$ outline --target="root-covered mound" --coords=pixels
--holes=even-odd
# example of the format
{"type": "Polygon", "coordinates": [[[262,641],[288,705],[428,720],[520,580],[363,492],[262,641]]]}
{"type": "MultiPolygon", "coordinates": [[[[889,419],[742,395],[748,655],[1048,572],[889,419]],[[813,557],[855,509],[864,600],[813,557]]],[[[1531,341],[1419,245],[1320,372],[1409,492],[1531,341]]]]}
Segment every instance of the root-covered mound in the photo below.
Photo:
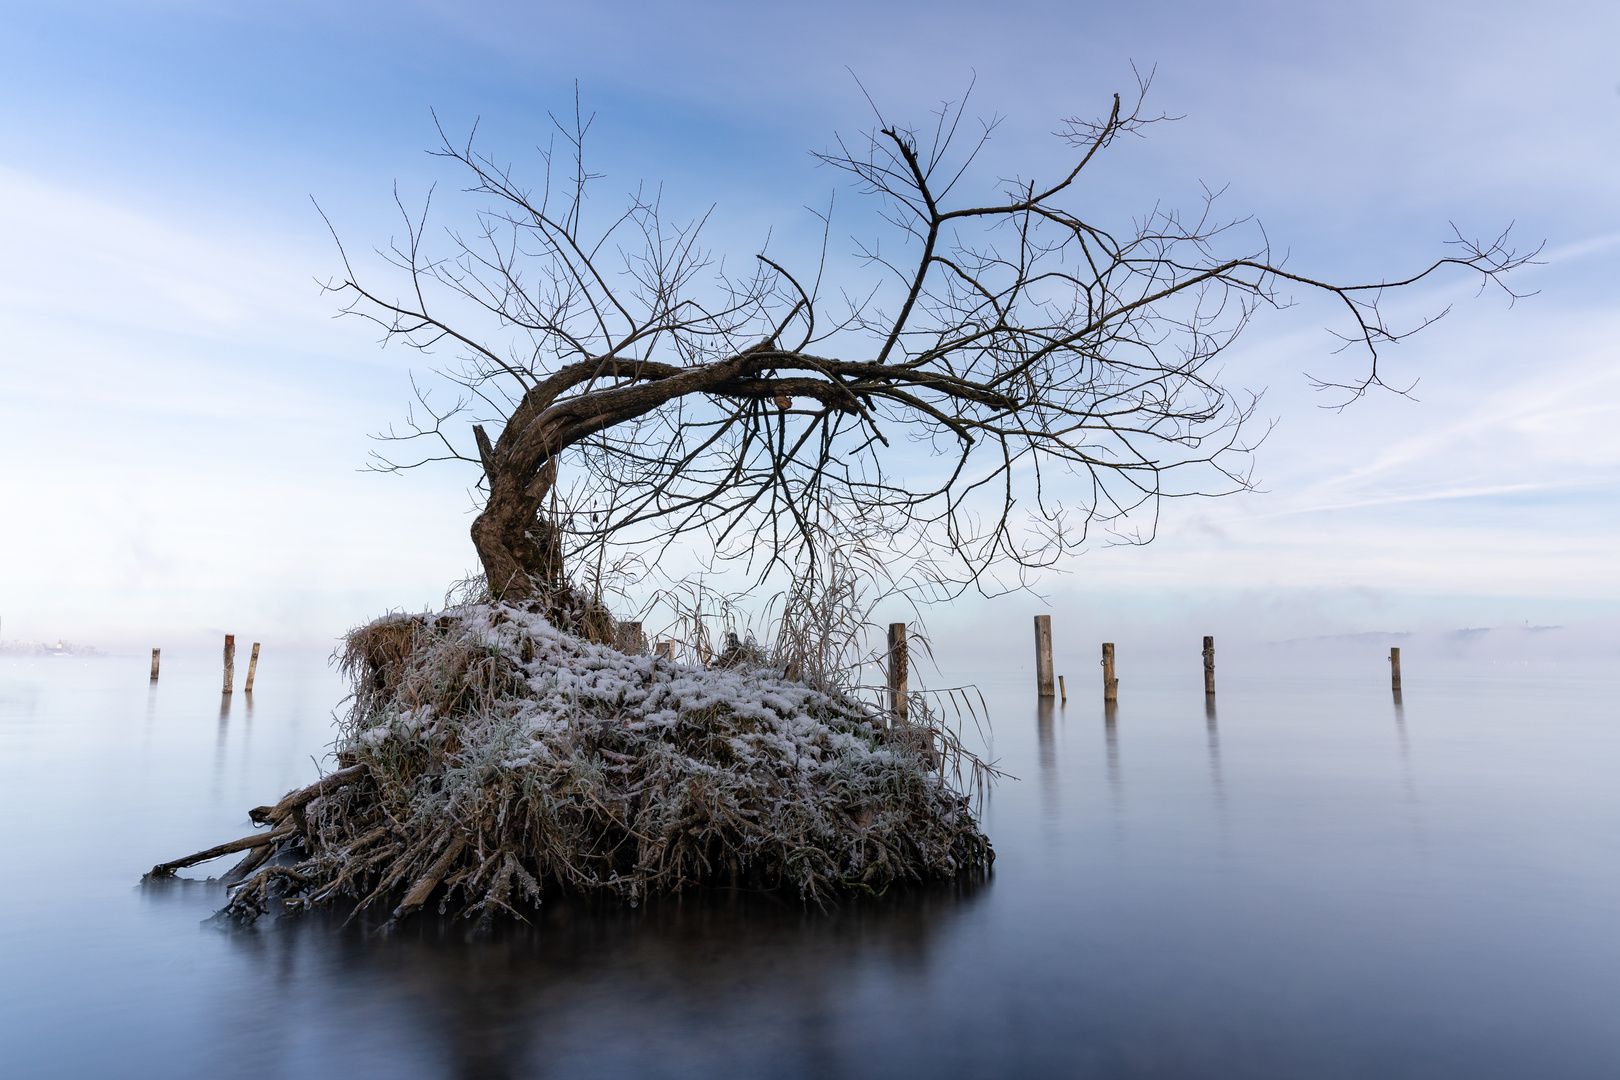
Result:
{"type": "Polygon", "coordinates": [[[960,750],[942,727],[918,722],[887,729],[875,711],[751,664],[707,669],[624,652],[558,631],[539,614],[507,606],[476,603],[431,616],[389,616],[352,632],[342,658],[356,691],[337,743],[338,770],[252,816],[271,830],[153,869],[157,875],[231,851],[247,850],[226,913],[251,920],[276,896],[310,906],[349,897],[361,907],[398,902],[392,916],[402,918],[438,895],[441,909],[488,917],[524,901],[537,904],[546,888],[617,895],[632,901],[698,884],[790,890],[818,900],[848,888],[881,890],[898,881],[951,877],[988,868],[994,854],[953,777],[960,750]]]}

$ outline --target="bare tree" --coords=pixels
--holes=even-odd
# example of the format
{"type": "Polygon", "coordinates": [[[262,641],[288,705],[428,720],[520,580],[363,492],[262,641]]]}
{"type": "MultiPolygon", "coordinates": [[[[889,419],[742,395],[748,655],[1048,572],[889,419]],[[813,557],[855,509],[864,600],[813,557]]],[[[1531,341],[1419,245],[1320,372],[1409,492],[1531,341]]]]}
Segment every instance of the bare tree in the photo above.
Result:
{"type": "Polygon", "coordinates": [[[1452,239],[1453,250],[1412,274],[1369,284],[1340,284],[1288,270],[1253,223],[1216,219],[1213,192],[1193,217],[1155,207],[1123,231],[1106,229],[1077,210],[1076,180],[1111,144],[1161,118],[1143,114],[1144,82],[1132,108],[1116,97],[1102,120],[1066,120],[1057,134],[1073,157],[1053,182],[1005,178],[980,202],[963,193],[981,173],[994,124],[967,121],[964,102],[942,107],[924,132],[886,123],[820,157],[881,208],[880,234],[856,248],[861,291],[828,283],[826,228],[820,258],[796,270],[761,252],[745,273],[732,272],[699,245],[704,220],[671,225],[654,194],[639,191],[613,219],[594,222],[583,152],[589,121],[578,115],[546,153],[542,187],[533,191],[473,144],[446,138],[435,153],[457,164],[479,206],[467,231],[429,229],[429,203],[413,213],[395,195],[407,229],[383,254],[404,287],[396,295],[364,281],[344,254],[344,311],[378,322],[386,338],[426,351],[453,350],[456,364],[437,368],[461,388],[455,404],[439,408],[426,390],[400,439],[428,439],[439,448],[415,460],[382,460],[390,470],[451,458],[478,462],[483,505],[470,532],[492,589],[518,599],[561,587],[567,545],[648,545],[655,554],[683,537],[762,574],[811,556],[841,521],[934,555],[941,582],[994,592],[1073,551],[1099,523],[1134,543],[1150,539],[1163,499],[1245,490],[1256,396],[1223,385],[1213,365],[1261,307],[1288,304],[1290,290],[1324,293],[1343,307],[1342,347],[1359,352],[1352,377],[1321,382],[1355,397],[1380,384],[1379,350],[1431,321],[1397,329],[1380,311],[1380,298],[1450,267],[1482,275],[1482,287],[1527,261],[1504,243],[1452,239]],[[476,452],[458,449],[456,418],[470,422],[476,452]]]}

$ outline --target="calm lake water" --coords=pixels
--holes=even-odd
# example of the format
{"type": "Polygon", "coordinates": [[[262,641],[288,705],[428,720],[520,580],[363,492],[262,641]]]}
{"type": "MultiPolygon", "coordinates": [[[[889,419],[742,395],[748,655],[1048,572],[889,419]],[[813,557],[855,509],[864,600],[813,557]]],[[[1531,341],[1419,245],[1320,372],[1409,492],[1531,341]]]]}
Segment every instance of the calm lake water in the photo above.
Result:
{"type": "Polygon", "coordinates": [[[1184,679],[1127,678],[1112,718],[1090,691],[1042,711],[1026,673],[978,679],[992,709],[994,754],[1011,774],[990,796],[984,821],[999,854],[992,879],[978,887],[920,890],[824,912],[782,900],[690,897],[631,909],[548,903],[540,922],[469,942],[463,925],[420,919],[407,933],[380,941],[316,916],[264,921],[249,933],[226,933],[204,925],[223,893],[200,879],[144,888],[138,879],[153,863],[251,832],[245,811],[313,778],[343,687],[319,660],[288,661],[267,652],[252,706],[240,692],[222,709],[214,659],[167,660],[162,683],[149,688],[143,659],[0,658],[0,1036],[7,1077],[495,1077],[1620,1077],[1620,680],[1610,673],[1453,668],[1432,676],[1408,659],[1404,703],[1394,705],[1380,669],[1333,677],[1223,677],[1217,712],[1206,711],[1193,656],[1184,679]]]}

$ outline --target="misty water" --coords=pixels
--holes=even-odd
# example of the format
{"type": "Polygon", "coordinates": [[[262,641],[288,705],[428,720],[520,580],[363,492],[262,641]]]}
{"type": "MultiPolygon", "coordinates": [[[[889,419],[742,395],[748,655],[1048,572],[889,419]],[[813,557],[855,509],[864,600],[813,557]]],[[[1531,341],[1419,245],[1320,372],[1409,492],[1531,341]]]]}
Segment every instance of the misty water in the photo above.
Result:
{"type": "Polygon", "coordinates": [[[465,925],[425,918],[384,940],[320,915],[269,919],[235,934],[208,925],[228,858],[161,886],[139,882],[150,865],[252,831],[245,812],[314,777],[343,687],[319,658],[287,659],[267,650],[255,695],[220,699],[215,657],[168,660],[160,683],[148,685],[145,659],[0,658],[0,1037],[8,1076],[767,1077],[1612,1077],[1620,1074],[1620,685],[1614,669],[1451,664],[1431,672],[1411,656],[1399,705],[1376,663],[1223,671],[1217,707],[1205,708],[1194,643],[1182,672],[1123,673],[1120,705],[1106,714],[1091,671],[1069,675],[1069,702],[1040,707],[1027,670],[980,674],[996,759],[1013,777],[995,786],[983,813],[999,858],[987,883],[904,891],[822,912],[788,899],[715,894],[627,907],[547,902],[536,924],[469,941],[465,925]]]}

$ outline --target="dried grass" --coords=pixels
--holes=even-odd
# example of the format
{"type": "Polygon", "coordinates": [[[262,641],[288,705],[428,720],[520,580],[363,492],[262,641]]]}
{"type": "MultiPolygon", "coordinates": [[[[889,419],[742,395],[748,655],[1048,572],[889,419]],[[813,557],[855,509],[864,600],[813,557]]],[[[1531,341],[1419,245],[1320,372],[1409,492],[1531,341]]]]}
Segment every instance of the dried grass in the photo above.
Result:
{"type": "Polygon", "coordinates": [[[251,851],[225,913],[251,921],[277,896],[305,907],[352,899],[360,911],[404,897],[391,911],[400,919],[436,895],[441,910],[487,919],[539,902],[547,889],[618,896],[631,902],[697,885],[789,890],[818,901],[851,889],[880,892],[894,884],[985,872],[995,857],[969,798],[990,772],[916,694],[910,723],[893,726],[837,676],[855,640],[834,609],[809,594],[788,597],[774,649],[736,637],[705,666],[655,658],[598,604],[582,604],[574,594],[523,609],[494,603],[470,581],[439,615],[393,615],[353,630],[339,656],[355,690],[336,748],[340,774],[254,813],[255,820],[296,828],[275,846],[251,851]]]}

